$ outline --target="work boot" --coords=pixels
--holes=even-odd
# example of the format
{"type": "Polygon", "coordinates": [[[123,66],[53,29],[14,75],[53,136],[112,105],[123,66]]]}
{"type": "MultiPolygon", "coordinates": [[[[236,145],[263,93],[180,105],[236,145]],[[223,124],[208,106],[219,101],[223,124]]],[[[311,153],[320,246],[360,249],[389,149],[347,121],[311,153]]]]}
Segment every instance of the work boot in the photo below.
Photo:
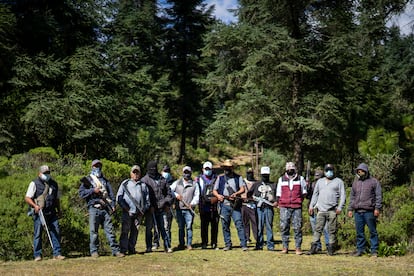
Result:
{"type": "Polygon", "coordinates": [[[317,254],[318,250],[318,248],[317,243],[313,242],[311,244],[311,249],[305,254],[308,255],[317,254]]]}
{"type": "Polygon", "coordinates": [[[333,244],[329,244],[327,248],[327,253],[329,256],[333,256],[334,254],[334,250],[333,246],[334,248],[333,244]]]}

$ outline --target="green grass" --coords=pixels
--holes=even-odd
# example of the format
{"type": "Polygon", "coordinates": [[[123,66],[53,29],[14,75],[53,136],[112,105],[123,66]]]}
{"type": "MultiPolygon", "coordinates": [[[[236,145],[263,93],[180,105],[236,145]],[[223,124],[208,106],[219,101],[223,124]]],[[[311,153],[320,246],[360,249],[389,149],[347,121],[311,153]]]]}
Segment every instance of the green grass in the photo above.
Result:
{"type": "MultiPolygon", "coordinates": [[[[340,250],[336,256],[328,256],[324,254],[296,256],[293,251],[286,255],[282,255],[277,252],[259,251],[253,251],[254,245],[249,245],[250,251],[244,252],[238,247],[239,242],[233,225],[232,228],[232,237],[233,245],[238,246],[231,251],[215,250],[210,249],[201,250],[199,246],[200,242],[199,217],[196,216],[193,243],[195,248],[191,251],[183,250],[168,254],[161,249],[149,254],[143,254],[145,247],[145,240],[144,227],[141,226],[137,247],[139,254],[122,258],[116,258],[108,255],[94,259],[90,257],[69,257],[63,261],[56,261],[46,258],[40,262],[29,261],[7,262],[0,263],[0,275],[7,275],[153,275],[308,275],[414,275],[414,255],[409,255],[402,257],[372,258],[367,256],[353,257],[349,256],[350,251],[340,250]]],[[[308,250],[310,246],[311,236],[304,236],[303,251],[308,250]]],[[[174,220],[173,225],[173,246],[177,246],[177,226],[174,220]]],[[[281,250],[280,234],[275,230],[276,249],[281,250]]],[[[223,237],[219,226],[219,246],[223,248],[223,237]]],[[[293,248],[293,240],[291,242],[293,248]]]]}

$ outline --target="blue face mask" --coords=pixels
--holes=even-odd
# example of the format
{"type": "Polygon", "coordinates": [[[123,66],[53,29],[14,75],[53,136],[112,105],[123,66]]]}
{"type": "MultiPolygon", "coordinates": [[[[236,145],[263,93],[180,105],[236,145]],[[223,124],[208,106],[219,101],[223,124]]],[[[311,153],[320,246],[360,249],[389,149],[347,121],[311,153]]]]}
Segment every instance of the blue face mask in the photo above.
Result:
{"type": "Polygon", "coordinates": [[[99,168],[93,168],[92,171],[92,175],[95,175],[97,177],[101,177],[101,168],[97,167],[99,168]]]}
{"type": "Polygon", "coordinates": [[[207,176],[211,176],[212,174],[212,170],[204,170],[204,174],[207,176]]]}
{"type": "Polygon", "coordinates": [[[50,174],[41,174],[40,177],[43,181],[48,182],[49,181],[51,177],[50,174]]]}
{"type": "Polygon", "coordinates": [[[162,176],[166,179],[168,180],[170,178],[171,174],[167,172],[162,172],[162,176]]]}
{"type": "Polygon", "coordinates": [[[325,176],[330,179],[332,179],[334,175],[334,172],[331,170],[327,170],[329,171],[325,171],[325,176]]]}

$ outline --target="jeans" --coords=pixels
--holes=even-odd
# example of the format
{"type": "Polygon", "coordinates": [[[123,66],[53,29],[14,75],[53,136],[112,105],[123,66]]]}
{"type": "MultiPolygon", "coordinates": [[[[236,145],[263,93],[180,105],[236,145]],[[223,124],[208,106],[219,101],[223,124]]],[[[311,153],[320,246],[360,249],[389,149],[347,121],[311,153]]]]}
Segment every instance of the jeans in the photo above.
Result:
{"type": "Polygon", "coordinates": [[[357,241],[357,250],[360,252],[364,252],[366,248],[366,241],[364,231],[366,224],[368,227],[370,235],[370,239],[371,253],[377,253],[379,244],[378,234],[376,229],[377,217],[375,217],[373,211],[369,211],[365,212],[354,212],[355,223],[356,227],[357,241]]]}
{"type": "Polygon", "coordinates": [[[120,250],[120,249],[113,232],[113,225],[111,220],[111,216],[109,214],[106,210],[100,209],[90,206],[88,210],[89,214],[90,241],[90,254],[97,253],[99,248],[99,241],[98,234],[99,226],[102,225],[108,242],[111,248],[113,255],[117,254],[120,250]]]}
{"type": "Polygon", "coordinates": [[[331,210],[333,211],[319,211],[316,217],[316,226],[315,231],[313,235],[313,242],[315,243],[320,242],[320,238],[325,227],[327,226],[329,239],[329,244],[334,244],[338,241],[336,241],[337,226],[337,215],[335,210],[331,210]]]}
{"type": "Polygon", "coordinates": [[[171,243],[168,235],[165,229],[164,220],[165,212],[162,210],[158,210],[153,213],[150,212],[152,211],[147,211],[145,214],[146,238],[145,236],[147,250],[151,250],[152,248],[152,241],[153,239],[152,230],[154,227],[154,217],[155,219],[156,227],[158,231],[158,235],[161,234],[161,236],[164,242],[164,249],[171,248],[171,243]]]}
{"type": "Polygon", "coordinates": [[[200,221],[201,235],[202,245],[203,245],[207,246],[208,242],[208,235],[209,237],[208,230],[210,224],[211,226],[211,245],[217,245],[218,228],[219,220],[219,216],[217,211],[204,211],[200,209],[200,221]]]}
{"type": "Polygon", "coordinates": [[[237,231],[240,242],[240,246],[242,247],[246,247],[247,245],[246,240],[243,223],[242,222],[241,210],[239,209],[234,209],[230,206],[226,205],[223,204],[221,208],[221,213],[220,213],[222,224],[222,229],[224,238],[225,246],[228,247],[232,247],[232,245],[230,229],[231,218],[233,218],[237,231]]]}
{"type": "Polygon", "coordinates": [[[288,248],[289,242],[290,231],[290,227],[291,221],[294,230],[295,246],[297,248],[301,248],[302,240],[302,208],[292,208],[280,207],[280,228],[283,248],[288,248]]]}
{"type": "Polygon", "coordinates": [[[256,205],[251,205],[255,207],[254,208],[250,208],[249,206],[243,204],[241,209],[243,222],[245,234],[246,234],[246,240],[250,240],[250,226],[252,231],[254,239],[255,239],[257,243],[258,240],[257,231],[257,218],[256,205]]]}
{"type": "MultiPolygon", "coordinates": [[[[312,230],[313,235],[314,234],[316,230],[316,214],[310,216],[310,222],[312,230]]],[[[323,230],[323,233],[325,241],[325,242],[326,247],[329,243],[328,225],[326,223],[325,226],[323,230]]],[[[322,249],[322,245],[320,239],[317,243],[316,241],[317,247],[318,249],[322,249]]]]}
{"type": "Polygon", "coordinates": [[[185,235],[185,231],[186,231],[187,241],[187,246],[191,246],[192,244],[192,237],[193,235],[192,230],[192,226],[194,217],[190,210],[182,209],[177,209],[176,212],[179,231],[179,245],[184,247],[185,243],[184,239],[185,235]]]}
{"type": "MultiPolygon", "coordinates": [[[[58,219],[55,213],[50,215],[44,215],[49,232],[53,246],[53,256],[61,255],[60,237],[60,233],[58,219]]],[[[41,223],[40,217],[37,213],[33,215],[34,225],[34,240],[33,244],[34,250],[34,258],[42,256],[42,237],[43,227],[41,223]]]]}
{"type": "MultiPolygon", "coordinates": [[[[171,234],[171,229],[173,216],[176,216],[172,213],[176,211],[171,208],[168,208],[170,209],[166,212],[164,212],[163,218],[164,224],[164,228],[170,241],[170,245],[172,243],[171,234]]],[[[160,237],[154,228],[153,245],[159,247],[160,243],[160,237]]]]}
{"type": "Polygon", "coordinates": [[[133,216],[130,215],[129,212],[123,211],[122,214],[121,220],[122,226],[121,224],[120,245],[120,251],[125,254],[127,251],[131,254],[135,254],[136,252],[135,247],[137,242],[138,234],[138,230],[135,224],[135,222],[136,218],[140,223],[142,218],[135,215],[133,216]]]}
{"type": "Polygon", "coordinates": [[[273,208],[265,207],[263,208],[257,208],[258,224],[258,239],[257,243],[256,248],[261,249],[263,248],[264,242],[264,226],[266,226],[267,247],[270,251],[274,249],[273,233],[273,222],[274,212],[273,208]]]}

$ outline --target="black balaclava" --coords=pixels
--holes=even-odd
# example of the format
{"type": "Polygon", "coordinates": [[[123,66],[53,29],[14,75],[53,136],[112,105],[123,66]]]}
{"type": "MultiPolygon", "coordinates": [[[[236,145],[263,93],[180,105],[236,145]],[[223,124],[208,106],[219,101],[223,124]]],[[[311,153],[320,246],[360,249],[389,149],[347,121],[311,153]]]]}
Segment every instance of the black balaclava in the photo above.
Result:
{"type": "Polygon", "coordinates": [[[268,174],[262,174],[261,177],[263,182],[266,183],[270,182],[270,175],[268,174]]]}
{"type": "Polygon", "coordinates": [[[254,177],[254,172],[250,171],[252,172],[247,172],[246,175],[246,179],[249,181],[254,181],[255,180],[254,177]]]}
{"type": "Polygon", "coordinates": [[[150,161],[147,165],[147,173],[151,178],[155,179],[157,177],[158,173],[157,165],[157,161],[150,161]]]}

